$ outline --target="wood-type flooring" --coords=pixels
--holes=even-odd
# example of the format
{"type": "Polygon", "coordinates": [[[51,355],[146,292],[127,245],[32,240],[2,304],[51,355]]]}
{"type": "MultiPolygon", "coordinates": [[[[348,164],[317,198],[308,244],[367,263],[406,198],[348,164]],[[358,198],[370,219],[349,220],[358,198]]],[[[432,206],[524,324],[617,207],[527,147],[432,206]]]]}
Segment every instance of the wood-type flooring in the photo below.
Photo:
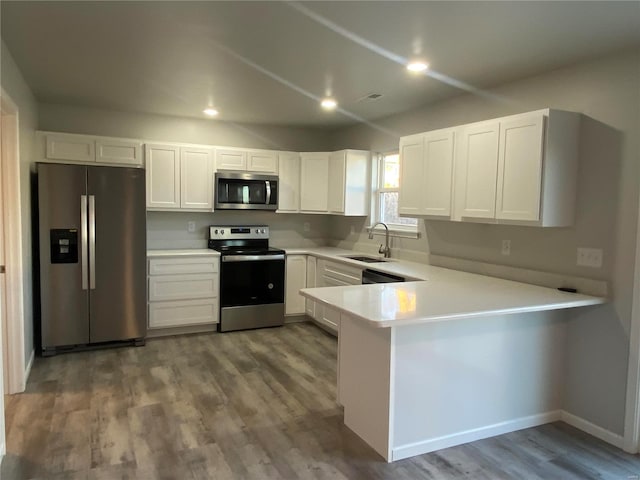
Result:
{"type": "Polygon", "coordinates": [[[1,480],[44,479],[180,479],[372,479],[408,480],[425,479],[639,479],[640,457],[633,456],[562,423],[548,424],[388,464],[343,424],[342,408],[336,404],[336,339],[309,323],[298,323],[279,328],[230,333],[181,336],[149,340],[146,346],[75,353],[36,359],[25,393],[6,397],[7,454],[1,468],[1,480]]]}

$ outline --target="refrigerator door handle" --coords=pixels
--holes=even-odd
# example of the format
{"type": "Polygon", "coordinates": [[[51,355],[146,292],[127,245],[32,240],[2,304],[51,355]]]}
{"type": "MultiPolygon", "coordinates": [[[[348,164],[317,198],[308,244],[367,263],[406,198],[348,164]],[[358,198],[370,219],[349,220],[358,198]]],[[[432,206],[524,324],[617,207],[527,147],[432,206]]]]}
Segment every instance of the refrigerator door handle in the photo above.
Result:
{"type": "Polygon", "coordinates": [[[88,290],[88,250],[87,227],[87,195],[81,195],[80,206],[81,212],[80,216],[81,218],[81,227],[80,231],[81,237],[81,263],[82,285],[82,290],[88,290]]]}
{"type": "Polygon", "coordinates": [[[95,196],[90,194],[88,198],[89,202],[88,222],[89,234],[89,289],[94,290],[96,286],[96,274],[95,270],[96,264],[95,262],[96,258],[96,223],[95,200],[95,196]]]}

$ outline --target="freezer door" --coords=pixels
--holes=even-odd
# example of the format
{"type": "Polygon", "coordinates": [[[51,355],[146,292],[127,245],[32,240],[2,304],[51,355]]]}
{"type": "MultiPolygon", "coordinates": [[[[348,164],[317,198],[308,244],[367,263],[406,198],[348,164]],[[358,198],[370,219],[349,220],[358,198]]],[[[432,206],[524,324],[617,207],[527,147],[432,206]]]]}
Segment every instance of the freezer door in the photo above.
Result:
{"type": "Polygon", "coordinates": [[[41,330],[42,346],[45,350],[52,347],[85,344],[89,342],[89,323],[88,270],[86,251],[83,247],[86,243],[86,217],[82,216],[86,208],[86,167],[69,165],[37,164],[38,200],[41,319],[41,330]]]}
{"type": "Polygon", "coordinates": [[[146,217],[145,194],[145,172],[141,169],[106,167],[88,167],[89,262],[90,266],[89,280],[90,302],[90,339],[91,343],[146,337],[146,217]]]}

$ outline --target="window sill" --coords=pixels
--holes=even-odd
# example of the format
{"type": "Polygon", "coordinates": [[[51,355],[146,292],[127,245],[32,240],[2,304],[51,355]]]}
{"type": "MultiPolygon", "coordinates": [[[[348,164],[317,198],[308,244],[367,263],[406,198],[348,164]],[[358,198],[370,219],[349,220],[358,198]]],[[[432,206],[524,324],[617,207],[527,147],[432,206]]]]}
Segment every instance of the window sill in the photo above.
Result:
{"type": "MultiPolygon", "coordinates": [[[[421,238],[421,233],[416,230],[389,227],[389,236],[392,237],[404,238],[417,239],[421,238]]],[[[373,231],[373,235],[380,235],[384,236],[386,233],[385,227],[376,227],[373,231]]],[[[366,229],[367,233],[370,233],[372,229],[370,225],[366,229]]]]}

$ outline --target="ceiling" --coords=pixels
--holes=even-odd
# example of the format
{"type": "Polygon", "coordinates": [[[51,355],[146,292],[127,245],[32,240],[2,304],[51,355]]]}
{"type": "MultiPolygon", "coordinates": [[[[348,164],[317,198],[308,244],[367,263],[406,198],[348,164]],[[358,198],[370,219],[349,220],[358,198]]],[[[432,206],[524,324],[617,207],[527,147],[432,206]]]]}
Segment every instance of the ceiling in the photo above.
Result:
{"type": "Polygon", "coordinates": [[[285,125],[333,127],[380,118],[470,90],[479,93],[492,86],[640,44],[640,2],[587,1],[549,2],[301,2],[21,2],[1,1],[1,35],[39,101],[118,110],[202,118],[202,110],[209,104],[220,110],[220,120],[285,125]],[[415,55],[425,58],[432,65],[428,74],[413,75],[405,70],[404,63],[415,55]],[[329,93],[338,99],[340,110],[328,113],[320,109],[317,100],[329,93]],[[362,99],[373,92],[383,96],[376,100],[362,99]]]}

